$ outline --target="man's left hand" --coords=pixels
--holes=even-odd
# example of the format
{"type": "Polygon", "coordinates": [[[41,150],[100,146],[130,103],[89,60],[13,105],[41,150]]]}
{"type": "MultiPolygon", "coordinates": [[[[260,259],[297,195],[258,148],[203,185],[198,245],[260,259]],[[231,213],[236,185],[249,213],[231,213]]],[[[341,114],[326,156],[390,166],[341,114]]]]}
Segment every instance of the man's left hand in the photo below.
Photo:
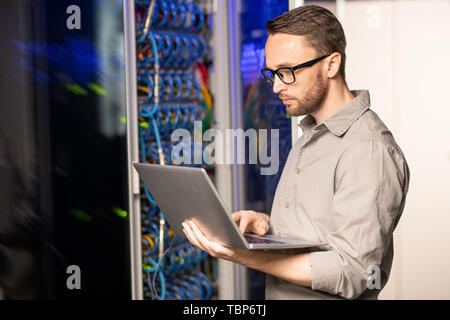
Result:
{"type": "Polygon", "coordinates": [[[216,258],[220,258],[234,262],[239,262],[240,258],[244,256],[247,250],[226,247],[216,242],[210,240],[206,238],[204,234],[199,230],[195,223],[191,220],[182,223],[184,233],[188,239],[192,244],[216,258]]]}

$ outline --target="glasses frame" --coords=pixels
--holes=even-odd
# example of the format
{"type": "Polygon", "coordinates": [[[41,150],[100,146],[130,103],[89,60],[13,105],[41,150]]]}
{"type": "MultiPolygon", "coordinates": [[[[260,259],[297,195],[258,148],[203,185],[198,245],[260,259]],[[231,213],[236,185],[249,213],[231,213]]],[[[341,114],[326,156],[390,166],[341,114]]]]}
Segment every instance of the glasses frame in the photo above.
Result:
{"type": "Polygon", "coordinates": [[[275,77],[275,73],[277,75],[280,80],[281,81],[285,84],[291,84],[295,83],[296,80],[295,75],[295,70],[301,69],[302,68],[311,66],[325,58],[331,55],[332,54],[328,54],[328,55],[323,56],[300,64],[293,67],[282,67],[275,70],[274,70],[267,68],[262,69],[261,72],[265,80],[272,85],[273,85],[275,77]],[[279,71],[285,69],[289,69],[293,77],[293,81],[288,83],[283,80],[280,76],[279,71]],[[267,72],[265,71],[269,71],[271,72],[273,76],[273,80],[267,77],[264,72],[267,72]]]}

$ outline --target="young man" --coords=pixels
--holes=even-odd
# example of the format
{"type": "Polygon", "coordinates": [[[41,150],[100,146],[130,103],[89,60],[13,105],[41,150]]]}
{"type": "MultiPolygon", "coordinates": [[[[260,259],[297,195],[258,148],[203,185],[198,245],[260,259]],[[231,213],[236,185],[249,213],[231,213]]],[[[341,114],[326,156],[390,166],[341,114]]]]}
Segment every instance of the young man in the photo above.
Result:
{"type": "Polygon", "coordinates": [[[277,188],[270,217],[266,214],[252,211],[240,211],[232,214],[242,232],[271,233],[288,237],[302,236],[307,239],[328,243],[330,250],[296,254],[252,251],[228,248],[208,240],[191,221],[183,223],[186,235],[193,244],[215,257],[229,260],[267,273],[266,299],[322,299],[345,298],[375,299],[388,280],[393,258],[393,232],[403,211],[409,182],[409,169],[403,154],[387,127],[370,108],[370,99],[368,90],[350,91],[345,82],[345,36],[341,25],[334,15],[325,8],[310,5],[299,7],[267,22],[268,37],[265,48],[266,68],[262,72],[266,80],[273,84],[273,90],[283,102],[288,113],[293,116],[306,115],[300,125],[304,133],[291,149],[277,188]]]}

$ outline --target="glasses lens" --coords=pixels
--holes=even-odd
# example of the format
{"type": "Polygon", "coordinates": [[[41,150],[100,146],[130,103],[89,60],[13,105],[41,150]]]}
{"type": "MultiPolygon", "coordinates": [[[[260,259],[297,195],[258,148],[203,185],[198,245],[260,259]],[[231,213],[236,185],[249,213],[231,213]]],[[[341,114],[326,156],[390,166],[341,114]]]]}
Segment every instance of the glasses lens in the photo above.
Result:
{"type": "Polygon", "coordinates": [[[267,83],[272,84],[274,79],[274,75],[272,71],[267,69],[263,69],[262,72],[263,76],[267,83]]]}
{"type": "Polygon", "coordinates": [[[294,82],[294,76],[292,71],[288,68],[280,68],[278,71],[278,75],[281,81],[285,83],[286,84],[290,84],[294,82]]]}

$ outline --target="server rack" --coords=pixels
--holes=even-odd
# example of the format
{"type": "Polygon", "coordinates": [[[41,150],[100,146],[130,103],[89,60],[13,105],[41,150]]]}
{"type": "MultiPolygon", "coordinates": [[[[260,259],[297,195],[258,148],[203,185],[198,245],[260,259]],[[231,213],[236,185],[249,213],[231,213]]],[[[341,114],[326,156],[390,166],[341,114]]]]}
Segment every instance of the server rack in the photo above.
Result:
{"type": "MultiPolygon", "coordinates": [[[[214,272],[214,262],[207,258],[206,253],[194,247],[184,238],[178,238],[174,234],[145,185],[141,183],[131,164],[135,161],[174,165],[198,165],[183,157],[179,163],[170,157],[172,148],[171,133],[177,129],[183,129],[191,133],[195,137],[198,122],[211,117],[212,101],[207,81],[208,71],[204,61],[209,49],[204,29],[207,18],[201,6],[194,1],[165,0],[167,1],[124,1],[125,43],[127,82],[127,117],[130,200],[130,230],[132,277],[132,295],[134,299],[209,299],[217,295],[214,291],[214,273],[207,279],[200,269],[210,268],[214,272]]],[[[212,176],[214,172],[214,167],[207,167],[212,176]]]]}

